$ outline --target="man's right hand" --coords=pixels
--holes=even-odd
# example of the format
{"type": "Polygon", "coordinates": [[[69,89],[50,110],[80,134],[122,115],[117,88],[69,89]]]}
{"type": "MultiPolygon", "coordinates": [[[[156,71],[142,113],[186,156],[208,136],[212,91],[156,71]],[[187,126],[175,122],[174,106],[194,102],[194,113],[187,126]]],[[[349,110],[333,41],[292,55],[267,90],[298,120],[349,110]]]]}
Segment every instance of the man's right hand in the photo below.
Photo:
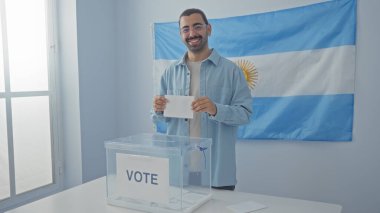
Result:
{"type": "Polygon", "coordinates": [[[166,106],[167,100],[164,96],[155,96],[154,99],[153,104],[153,108],[155,112],[163,112],[166,106]]]}

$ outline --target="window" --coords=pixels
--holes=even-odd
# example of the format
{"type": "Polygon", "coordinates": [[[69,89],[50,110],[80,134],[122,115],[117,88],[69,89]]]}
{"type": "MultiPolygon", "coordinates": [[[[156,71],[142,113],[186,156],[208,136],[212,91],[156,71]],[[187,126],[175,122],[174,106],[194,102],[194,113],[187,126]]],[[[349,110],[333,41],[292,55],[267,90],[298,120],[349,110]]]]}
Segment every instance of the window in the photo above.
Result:
{"type": "Polygon", "coordinates": [[[57,142],[54,73],[55,67],[54,63],[55,55],[54,44],[52,0],[0,0],[0,133],[0,204],[6,208],[19,204],[32,199],[37,195],[49,194],[59,188],[58,142],[57,142]]]}

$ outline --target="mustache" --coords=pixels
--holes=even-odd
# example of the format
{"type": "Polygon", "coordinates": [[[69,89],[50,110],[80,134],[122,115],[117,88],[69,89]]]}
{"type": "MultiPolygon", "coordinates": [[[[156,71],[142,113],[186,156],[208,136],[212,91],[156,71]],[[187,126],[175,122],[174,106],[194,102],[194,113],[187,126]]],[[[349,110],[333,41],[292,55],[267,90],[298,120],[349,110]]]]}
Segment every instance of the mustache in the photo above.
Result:
{"type": "Polygon", "coordinates": [[[200,39],[204,38],[200,35],[195,35],[197,36],[191,36],[187,38],[186,39],[187,42],[191,40],[192,39],[200,39]]]}

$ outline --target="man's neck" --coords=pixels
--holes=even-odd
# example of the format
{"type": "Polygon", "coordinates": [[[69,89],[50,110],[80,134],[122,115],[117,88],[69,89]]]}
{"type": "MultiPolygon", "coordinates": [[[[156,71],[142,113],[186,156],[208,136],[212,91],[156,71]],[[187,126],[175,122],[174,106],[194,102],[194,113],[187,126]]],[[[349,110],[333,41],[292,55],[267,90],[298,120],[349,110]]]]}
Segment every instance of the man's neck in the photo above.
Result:
{"type": "Polygon", "coordinates": [[[203,51],[194,53],[195,52],[188,51],[187,56],[188,56],[188,60],[192,62],[202,61],[209,57],[211,54],[211,49],[208,48],[204,50],[203,51]]]}

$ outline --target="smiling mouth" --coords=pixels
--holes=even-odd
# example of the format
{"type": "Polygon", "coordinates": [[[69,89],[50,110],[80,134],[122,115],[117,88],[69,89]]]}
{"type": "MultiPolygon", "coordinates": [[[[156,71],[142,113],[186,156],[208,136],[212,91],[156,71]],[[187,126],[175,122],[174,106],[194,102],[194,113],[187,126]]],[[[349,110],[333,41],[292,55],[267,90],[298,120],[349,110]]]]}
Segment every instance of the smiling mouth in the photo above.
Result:
{"type": "Polygon", "coordinates": [[[191,37],[187,39],[186,40],[189,45],[193,46],[199,44],[202,38],[201,36],[197,36],[195,37],[191,37]]]}

